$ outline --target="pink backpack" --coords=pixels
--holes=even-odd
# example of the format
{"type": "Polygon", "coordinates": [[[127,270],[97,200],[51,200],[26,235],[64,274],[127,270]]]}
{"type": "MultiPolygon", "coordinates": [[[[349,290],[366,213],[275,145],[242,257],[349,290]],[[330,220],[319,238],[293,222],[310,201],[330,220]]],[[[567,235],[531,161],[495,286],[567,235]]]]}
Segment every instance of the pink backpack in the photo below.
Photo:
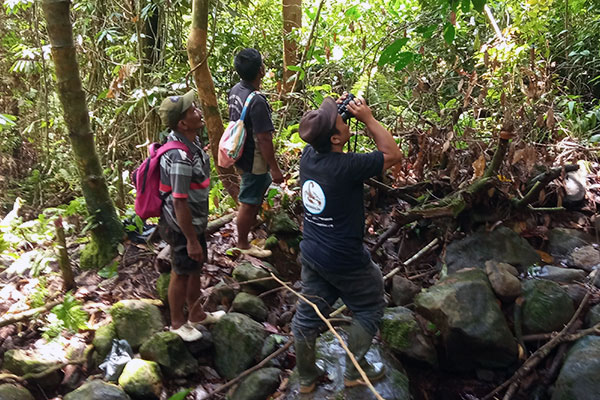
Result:
{"type": "Polygon", "coordinates": [[[163,154],[170,150],[177,149],[185,151],[191,159],[191,155],[189,148],[183,143],[178,141],[170,141],[163,145],[156,143],[149,144],[149,157],[143,161],[141,165],[133,172],[132,179],[137,192],[135,202],[135,213],[143,219],[151,217],[159,217],[161,214],[162,200],[159,189],[160,183],[160,159],[163,154]]]}

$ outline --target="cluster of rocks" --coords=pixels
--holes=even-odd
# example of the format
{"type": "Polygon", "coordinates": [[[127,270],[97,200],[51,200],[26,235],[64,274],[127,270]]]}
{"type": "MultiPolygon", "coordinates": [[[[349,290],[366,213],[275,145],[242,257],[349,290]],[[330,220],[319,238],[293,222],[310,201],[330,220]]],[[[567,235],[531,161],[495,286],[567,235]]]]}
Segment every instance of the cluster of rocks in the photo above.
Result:
{"type": "MultiPolygon", "coordinates": [[[[88,371],[96,370],[101,363],[105,361],[116,341],[126,341],[135,355],[122,367],[122,371],[110,383],[97,379],[89,381],[78,387],[80,381],[73,385],[73,390],[64,396],[64,400],[149,399],[159,399],[165,393],[164,382],[185,382],[185,379],[197,377],[213,367],[220,376],[229,381],[285,344],[288,339],[280,335],[268,335],[261,323],[267,319],[268,309],[258,294],[278,286],[271,280],[260,280],[253,283],[240,285],[243,290],[236,294],[232,287],[222,283],[216,286],[211,295],[211,300],[217,304],[231,304],[232,311],[208,329],[202,329],[203,336],[199,341],[186,343],[176,334],[166,331],[161,311],[154,300],[121,300],[110,308],[111,322],[97,329],[91,346],[81,351],[88,360],[88,371]]],[[[277,390],[280,383],[281,369],[290,367],[284,358],[272,359],[270,364],[250,374],[229,392],[228,397],[235,400],[263,399],[277,390]]],[[[15,349],[5,352],[3,368],[14,374],[21,376],[30,372],[40,372],[56,364],[56,360],[51,361],[45,360],[40,353],[34,354],[24,350],[15,349]]],[[[245,262],[234,268],[233,277],[240,282],[265,278],[271,275],[263,268],[245,262]]],[[[16,385],[1,385],[0,390],[0,399],[24,399],[33,398],[26,388],[16,385]]],[[[62,380],[58,371],[35,383],[54,391],[62,380]]],[[[267,267],[276,273],[273,267],[265,263],[267,267]]]]}
{"type": "MultiPolygon", "coordinates": [[[[483,376],[498,369],[513,371],[519,366],[518,332],[526,335],[559,331],[569,322],[586,292],[581,283],[594,277],[594,268],[600,266],[600,252],[591,239],[577,231],[565,229],[554,229],[549,234],[548,251],[559,264],[541,266],[540,254],[516,233],[504,226],[492,232],[480,232],[448,245],[441,267],[446,272],[433,286],[422,290],[405,278],[394,277],[391,297],[396,306],[386,309],[381,329],[382,338],[392,351],[401,357],[452,371],[474,371],[483,376]],[[517,297],[523,300],[520,306],[514,305],[517,297]],[[515,307],[519,312],[515,318],[515,307]]],[[[592,399],[600,393],[600,337],[593,336],[581,339],[575,343],[568,354],[552,392],[552,399],[592,399]]],[[[585,320],[588,327],[599,322],[600,305],[596,305],[589,310],[585,320]]]]}

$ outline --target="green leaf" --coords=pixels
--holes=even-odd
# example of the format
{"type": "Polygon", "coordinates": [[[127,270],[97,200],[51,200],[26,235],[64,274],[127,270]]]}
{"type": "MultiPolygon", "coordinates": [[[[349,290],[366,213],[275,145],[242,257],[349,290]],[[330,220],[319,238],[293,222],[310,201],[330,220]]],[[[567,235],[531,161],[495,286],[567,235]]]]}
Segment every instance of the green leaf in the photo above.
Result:
{"type": "Polygon", "coordinates": [[[470,4],[471,6],[470,0],[462,0],[461,5],[461,9],[464,13],[468,13],[470,10],[470,4]]]}
{"type": "Polygon", "coordinates": [[[386,47],[382,52],[379,59],[378,64],[380,66],[387,64],[391,64],[396,62],[398,58],[398,54],[403,46],[409,42],[409,38],[401,38],[396,40],[391,44],[386,47]]]}
{"type": "Polygon", "coordinates": [[[182,390],[170,397],[168,400],[184,400],[187,395],[193,390],[191,389],[186,389],[182,390]]]}
{"type": "Polygon", "coordinates": [[[402,52],[398,54],[397,61],[395,65],[395,71],[399,71],[405,67],[413,61],[415,57],[415,53],[409,52],[402,52]]]}
{"type": "Polygon", "coordinates": [[[592,136],[591,136],[589,140],[591,144],[592,143],[599,143],[600,141],[600,134],[596,134],[592,136]]]}
{"type": "Polygon", "coordinates": [[[98,275],[102,277],[102,278],[109,279],[117,275],[118,273],[118,269],[119,265],[118,261],[114,261],[114,262],[108,265],[107,265],[98,271],[98,275]]]}
{"type": "Polygon", "coordinates": [[[479,12],[483,12],[485,4],[486,4],[486,0],[472,0],[473,8],[479,12]]]}
{"type": "Polygon", "coordinates": [[[450,45],[453,43],[455,36],[455,28],[451,23],[447,23],[444,28],[444,32],[443,34],[445,42],[450,45]]]}
{"type": "Polygon", "coordinates": [[[424,39],[428,39],[432,37],[434,33],[438,26],[439,25],[422,25],[424,26],[419,26],[415,31],[418,33],[422,34],[422,35],[424,39]]]}

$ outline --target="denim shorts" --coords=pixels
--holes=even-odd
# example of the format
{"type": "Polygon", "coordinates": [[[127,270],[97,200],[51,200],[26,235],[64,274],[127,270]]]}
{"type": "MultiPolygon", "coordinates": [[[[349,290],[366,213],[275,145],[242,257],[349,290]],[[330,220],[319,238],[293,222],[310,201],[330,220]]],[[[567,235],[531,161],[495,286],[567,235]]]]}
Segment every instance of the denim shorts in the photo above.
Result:
{"type": "Polygon", "coordinates": [[[258,205],[262,204],[265,193],[272,181],[271,176],[269,172],[258,175],[247,172],[244,172],[241,176],[240,192],[238,198],[241,203],[252,205],[258,205]]]}
{"type": "MultiPolygon", "coordinates": [[[[171,247],[171,258],[172,270],[178,275],[197,275],[201,273],[203,262],[199,262],[190,258],[187,252],[187,240],[185,236],[182,232],[177,231],[171,227],[162,218],[159,222],[158,228],[161,238],[167,242],[171,247]]],[[[198,234],[198,239],[203,250],[205,260],[207,255],[207,244],[204,232],[198,234]]]]}

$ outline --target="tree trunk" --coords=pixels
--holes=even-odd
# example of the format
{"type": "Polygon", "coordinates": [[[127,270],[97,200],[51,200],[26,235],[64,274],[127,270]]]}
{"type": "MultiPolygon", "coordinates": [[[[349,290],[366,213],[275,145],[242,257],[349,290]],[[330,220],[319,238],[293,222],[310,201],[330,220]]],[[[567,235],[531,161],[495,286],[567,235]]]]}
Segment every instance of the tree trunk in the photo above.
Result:
{"type": "Polygon", "coordinates": [[[87,104],[79,73],[70,18],[70,0],[43,0],[43,6],[56,74],[58,94],[64,110],[64,117],[69,133],[70,140],[80,176],[82,189],[89,214],[94,217],[91,242],[82,253],[80,262],[83,267],[100,267],[110,262],[117,252],[117,245],[124,237],[123,227],[117,216],[114,205],[110,197],[98,155],[95,148],[94,136],[90,126],[87,104]]]}
{"type": "Polygon", "coordinates": [[[192,7],[192,25],[187,44],[188,57],[191,68],[195,69],[193,73],[206,124],[213,161],[225,188],[236,201],[239,191],[239,179],[233,167],[227,168],[218,167],[218,145],[224,130],[223,122],[220,115],[213,80],[207,62],[207,44],[209,0],[193,0],[192,7]],[[200,63],[203,64],[196,68],[200,63]]]}
{"type": "Polygon", "coordinates": [[[302,22],[302,0],[282,0],[283,32],[284,37],[283,44],[283,72],[282,93],[288,93],[292,88],[294,81],[290,78],[296,72],[288,70],[288,66],[292,66],[296,65],[298,61],[297,57],[298,45],[295,37],[293,37],[292,32],[296,29],[301,28],[302,22]]]}

